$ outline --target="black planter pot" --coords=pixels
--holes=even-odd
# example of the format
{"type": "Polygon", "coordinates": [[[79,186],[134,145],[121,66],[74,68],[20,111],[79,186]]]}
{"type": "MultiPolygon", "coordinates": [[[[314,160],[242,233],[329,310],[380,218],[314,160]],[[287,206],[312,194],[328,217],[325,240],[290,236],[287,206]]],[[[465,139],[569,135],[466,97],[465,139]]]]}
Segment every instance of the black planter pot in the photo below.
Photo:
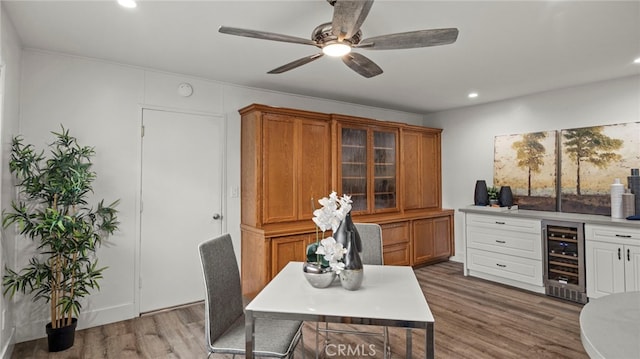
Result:
{"type": "Polygon", "coordinates": [[[474,193],[474,205],[479,206],[485,206],[489,204],[489,199],[487,187],[486,182],[485,180],[477,180],[476,183],[474,193]]]}
{"type": "Polygon", "coordinates": [[[64,327],[53,329],[51,323],[46,324],[46,331],[48,338],[48,346],[49,352],[57,352],[65,350],[73,346],[75,337],[75,333],[77,325],[77,319],[72,317],[72,324],[64,327]]]}
{"type": "Polygon", "coordinates": [[[502,186],[500,189],[499,194],[499,198],[500,206],[505,207],[509,207],[513,206],[513,195],[510,186],[502,186]]]}

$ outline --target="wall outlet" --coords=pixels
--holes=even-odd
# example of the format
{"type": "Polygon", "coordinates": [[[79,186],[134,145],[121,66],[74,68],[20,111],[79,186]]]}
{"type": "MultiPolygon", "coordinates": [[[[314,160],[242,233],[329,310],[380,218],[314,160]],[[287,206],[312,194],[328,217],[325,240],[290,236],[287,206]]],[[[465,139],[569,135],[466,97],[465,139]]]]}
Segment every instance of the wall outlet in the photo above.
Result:
{"type": "Polygon", "coordinates": [[[230,197],[233,198],[238,198],[239,196],[239,187],[237,186],[232,186],[230,190],[230,197]]]}

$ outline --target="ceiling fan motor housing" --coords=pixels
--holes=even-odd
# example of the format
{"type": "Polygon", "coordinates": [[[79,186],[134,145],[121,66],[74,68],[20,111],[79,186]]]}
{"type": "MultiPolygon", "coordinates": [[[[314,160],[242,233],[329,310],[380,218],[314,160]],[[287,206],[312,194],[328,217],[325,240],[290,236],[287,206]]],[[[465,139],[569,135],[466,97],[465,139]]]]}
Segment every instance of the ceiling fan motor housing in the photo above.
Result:
{"type": "MultiPolygon", "coordinates": [[[[321,47],[325,46],[332,43],[338,42],[338,37],[333,34],[332,29],[332,22],[328,22],[322,24],[318,26],[313,30],[311,39],[317,43],[321,47]]],[[[356,45],[361,41],[362,33],[359,29],[352,37],[348,39],[344,39],[341,43],[346,43],[350,46],[356,45]]]]}

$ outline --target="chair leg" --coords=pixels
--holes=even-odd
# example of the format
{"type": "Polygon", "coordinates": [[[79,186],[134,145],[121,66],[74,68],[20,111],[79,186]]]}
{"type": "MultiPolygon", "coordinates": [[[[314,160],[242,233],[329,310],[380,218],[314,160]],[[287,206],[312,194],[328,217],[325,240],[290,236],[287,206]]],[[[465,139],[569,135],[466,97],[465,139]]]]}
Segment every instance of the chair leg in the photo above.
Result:
{"type": "Polygon", "coordinates": [[[384,359],[389,359],[391,356],[391,350],[389,340],[388,327],[385,326],[383,329],[384,333],[383,332],[384,341],[383,339],[384,351],[384,359]]]}

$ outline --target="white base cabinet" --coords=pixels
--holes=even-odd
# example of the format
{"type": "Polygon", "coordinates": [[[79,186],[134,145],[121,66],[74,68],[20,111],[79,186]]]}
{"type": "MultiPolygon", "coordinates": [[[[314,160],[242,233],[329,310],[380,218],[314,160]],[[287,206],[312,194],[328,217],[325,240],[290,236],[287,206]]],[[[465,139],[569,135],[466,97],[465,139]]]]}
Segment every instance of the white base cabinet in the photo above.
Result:
{"type": "Polygon", "coordinates": [[[466,245],[465,274],[475,276],[534,291],[544,293],[541,232],[541,220],[516,218],[505,216],[473,214],[467,213],[465,217],[466,223],[465,239],[466,245]]]}
{"type": "Polygon", "coordinates": [[[587,294],[588,298],[597,298],[614,293],[640,291],[640,229],[628,228],[623,228],[612,226],[585,224],[585,231],[586,274],[587,294]]]}

